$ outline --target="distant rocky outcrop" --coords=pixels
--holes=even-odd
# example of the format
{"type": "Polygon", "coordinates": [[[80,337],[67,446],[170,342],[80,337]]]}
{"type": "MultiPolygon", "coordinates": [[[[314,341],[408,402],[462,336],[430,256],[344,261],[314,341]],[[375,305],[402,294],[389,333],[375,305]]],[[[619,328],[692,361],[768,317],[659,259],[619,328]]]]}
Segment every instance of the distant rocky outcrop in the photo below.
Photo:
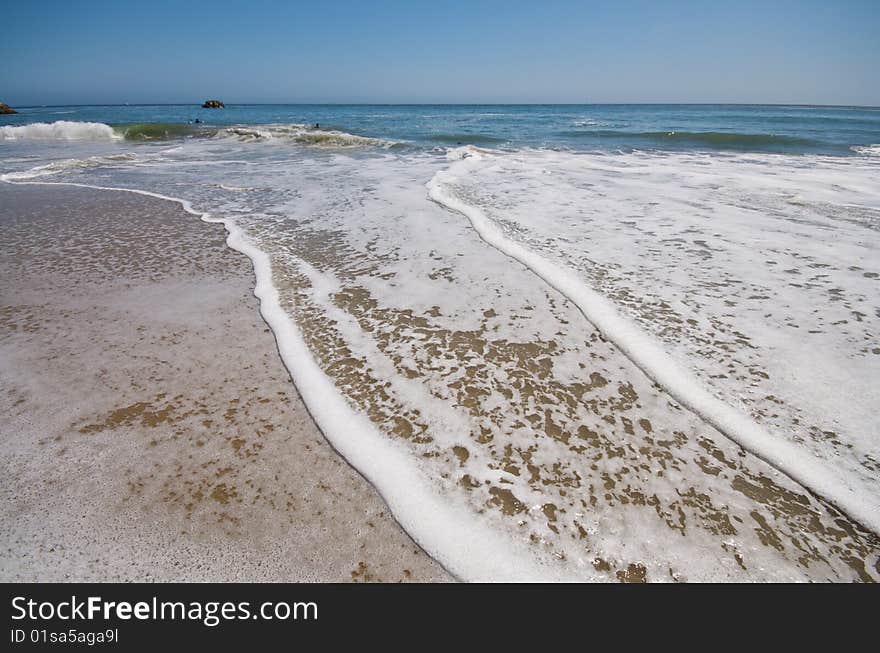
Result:
{"type": "Polygon", "coordinates": [[[226,108],[223,102],[218,100],[210,99],[212,100],[207,100],[203,103],[202,108],[226,108]]]}
{"type": "Polygon", "coordinates": [[[8,105],[4,103],[0,102],[0,114],[14,114],[18,112],[8,105]]]}

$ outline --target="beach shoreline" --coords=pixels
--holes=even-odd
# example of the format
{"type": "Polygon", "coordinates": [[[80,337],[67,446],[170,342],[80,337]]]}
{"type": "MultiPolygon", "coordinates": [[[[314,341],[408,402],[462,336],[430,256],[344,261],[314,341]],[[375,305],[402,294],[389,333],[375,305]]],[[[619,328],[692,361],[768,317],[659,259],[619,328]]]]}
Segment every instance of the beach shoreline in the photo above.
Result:
{"type": "Polygon", "coordinates": [[[310,417],[279,358],[272,334],[260,318],[249,260],[226,246],[224,228],[200,221],[172,202],[123,192],[77,188],[2,184],[0,312],[0,402],[4,416],[3,502],[0,577],[6,581],[450,581],[450,576],[408,537],[373,488],[331,448],[310,417]]]}

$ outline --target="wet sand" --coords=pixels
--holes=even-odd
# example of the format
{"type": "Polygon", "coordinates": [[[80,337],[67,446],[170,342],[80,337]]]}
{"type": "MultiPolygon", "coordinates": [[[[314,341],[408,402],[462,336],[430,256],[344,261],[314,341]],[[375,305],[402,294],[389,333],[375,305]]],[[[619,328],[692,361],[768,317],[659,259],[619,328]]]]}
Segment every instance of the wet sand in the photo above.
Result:
{"type": "Polygon", "coordinates": [[[451,578],[399,528],[375,490],[329,446],[309,416],[278,356],[273,336],[259,316],[250,261],[225,246],[223,227],[198,221],[175,204],[127,193],[63,187],[0,185],[0,443],[0,581],[437,581],[451,578]]]}

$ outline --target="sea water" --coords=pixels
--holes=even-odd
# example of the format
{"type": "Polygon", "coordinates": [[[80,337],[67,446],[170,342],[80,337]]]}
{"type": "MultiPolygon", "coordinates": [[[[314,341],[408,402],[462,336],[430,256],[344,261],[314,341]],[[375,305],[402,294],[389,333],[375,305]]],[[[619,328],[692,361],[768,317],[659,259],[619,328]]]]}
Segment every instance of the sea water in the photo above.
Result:
{"type": "Polygon", "coordinates": [[[227,224],[231,244],[254,260],[260,305],[294,381],[328,440],[374,484],[407,531],[453,573],[464,579],[679,580],[880,580],[880,337],[880,108],[749,106],[264,106],[206,110],[190,106],[28,107],[0,122],[0,174],[10,183],[70,183],[143,192],[181,201],[194,214],[227,224]]]}

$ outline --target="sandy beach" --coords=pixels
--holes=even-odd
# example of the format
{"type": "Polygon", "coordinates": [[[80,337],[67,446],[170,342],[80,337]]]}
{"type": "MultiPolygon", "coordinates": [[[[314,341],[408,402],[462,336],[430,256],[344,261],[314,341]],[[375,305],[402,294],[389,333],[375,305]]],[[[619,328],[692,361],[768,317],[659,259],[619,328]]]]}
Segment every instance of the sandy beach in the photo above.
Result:
{"type": "Polygon", "coordinates": [[[4,454],[0,463],[0,581],[449,581],[450,577],[401,530],[374,489],[331,448],[312,421],[279,358],[273,335],[260,318],[250,260],[226,247],[224,228],[197,220],[173,203],[127,193],[67,187],[0,184],[0,407],[4,454]]]}

